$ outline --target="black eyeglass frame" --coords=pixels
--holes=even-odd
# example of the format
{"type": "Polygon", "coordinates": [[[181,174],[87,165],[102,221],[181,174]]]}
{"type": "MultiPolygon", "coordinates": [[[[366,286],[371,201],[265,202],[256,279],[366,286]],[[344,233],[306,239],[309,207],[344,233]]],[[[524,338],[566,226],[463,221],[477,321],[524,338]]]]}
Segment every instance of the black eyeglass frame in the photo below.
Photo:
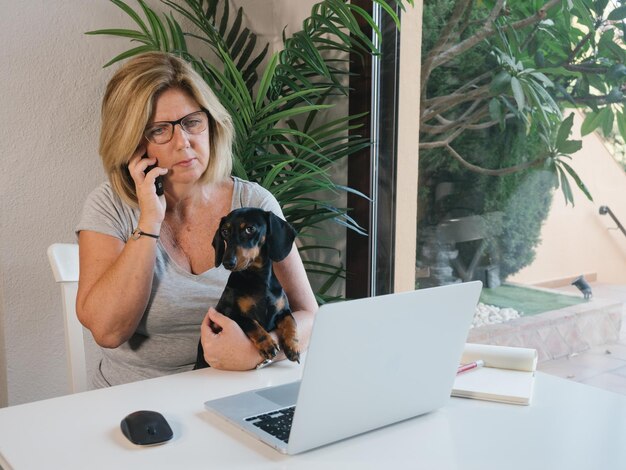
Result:
{"type": "Polygon", "coordinates": [[[163,145],[169,143],[172,139],[174,135],[174,129],[177,124],[180,125],[182,130],[186,133],[191,135],[195,135],[199,134],[203,132],[207,129],[211,129],[211,114],[205,109],[203,108],[199,110],[190,113],[175,121],[158,121],[153,123],[149,128],[145,129],[143,135],[146,140],[150,143],[157,145],[163,145]],[[198,113],[204,113],[207,118],[207,127],[204,129],[196,133],[188,132],[182,124],[182,121],[193,115],[198,113]],[[147,132],[154,127],[160,124],[170,124],[172,130],[171,134],[170,139],[165,142],[160,143],[154,142],[148,138],[147,132]]]}

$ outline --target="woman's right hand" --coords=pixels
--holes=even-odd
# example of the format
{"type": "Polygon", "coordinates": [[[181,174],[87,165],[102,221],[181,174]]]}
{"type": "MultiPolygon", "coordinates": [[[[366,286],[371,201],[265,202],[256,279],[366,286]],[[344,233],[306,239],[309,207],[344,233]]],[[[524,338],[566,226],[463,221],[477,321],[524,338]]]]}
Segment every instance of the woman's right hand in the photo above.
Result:
{"type": "MultiPolygon", "coordinates": [[[[145,237],[129,240],[125,242],[113,236],[83,229],[79,234],[80,256],[79,283],[76,306],[78,318],[91,332],[95,340],[101,347],[116,348],[129,339],[136,330],[146,309],[151,293],[157,248],[155,238],[145,237]]],[[[166,169],[157,167],[144,174],[145,169],[150,165],[156,164],[156,159],[142,158],[146,151],[141,145],[135,152],[129,162],[128,169],[135,185],[140,211],[139,221],[136,227],[149,234],[160,234],[162,222],[164,218],[166,205],[165,196],[156,196],[155,177],[168,173],[166,169]]]]}
{"type": "Polygon", "coordinates": [[[134,153],[128,165],[129,172],[135,184],[137,198],[140,210],[140,226],[142,230],[147,231],[159,229],[165,215],[166,201],[164,196],[157,196],[156,192],[155,181],[157,177],[167,174],[168,169],[159,167],[152,168],[146,175],[145,171],[149,166],[157,164],[156,158],[143,158],[146,154],[146,149],[144,145],[140,145],[134,153]]]}

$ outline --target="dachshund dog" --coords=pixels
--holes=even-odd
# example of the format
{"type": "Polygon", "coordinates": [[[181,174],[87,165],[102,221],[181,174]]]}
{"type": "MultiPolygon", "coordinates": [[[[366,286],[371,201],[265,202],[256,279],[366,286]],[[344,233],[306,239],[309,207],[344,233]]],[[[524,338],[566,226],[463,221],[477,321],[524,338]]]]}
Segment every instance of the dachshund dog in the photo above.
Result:
{"type": "MultiPolygon", "coordinates": [[[[254,344],[264,359],[273,359],[281,348],[289,360],[299,362],[299,349],[296,324],[291,312],[286,294],[273,272],[272,261],[282,261],[291,251],[296,234],[292,226],[271,212],[256,208],[247,207],[234,210],[222,219],[212,242],[215,253],[215,267],[222,265],[231,272],[224,291],[215,309],[235,321],[254,344]],[[277,329],[279,345],[276,344],[268,332],[277,329]]],[[[209,367],[204,358],[204,351],[200,342],[195,369],[209,367]]],[[[220,327],[211,321],[210,327],[215,333],[219,333],[220,327]]]]}

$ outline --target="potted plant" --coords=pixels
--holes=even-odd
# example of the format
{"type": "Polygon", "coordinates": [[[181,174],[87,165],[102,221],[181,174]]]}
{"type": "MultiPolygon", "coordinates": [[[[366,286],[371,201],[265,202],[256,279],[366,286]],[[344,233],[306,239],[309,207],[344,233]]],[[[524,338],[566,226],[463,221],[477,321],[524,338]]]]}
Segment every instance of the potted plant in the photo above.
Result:
{"type": "MultiPolygon", "coordinates": [[[[350,216],[348,208],[336,206],[331,199],[332,195],[353,190],[334,181],[331,177],[332,168],[340,161],[371,144],[368,140],[352,132],[357,126],[351,123],[357,116],[346,116],[327,122],[320,118],[320,113],[336,105],[338,96],[347,96],[348,61],[336,56],[356,51],[363,54],[379,54],[378,49],[358,24],[365,22],[380,38],[381,34],[371,15],[360,7],[342,0],[325,0],[313,6],[309,17],[303,22],[302,30],[289,37],[283,37],[284,48],[267,59],[268,46],[258,48],[256,35],[243,25],[243,9],[231,15],[228,0],[166,0],[161,3],[171,8],[171,13],[159,15],[142,0],[137,0],[137,11],[121,0],[110,0],[133,20],[138,29],[107,29],[87,32],[92,35],[107,35],[128,38],[137,45],[112,59],[106,66],[140,53],[157,50],[173,53],[189,61],[208,83],[232,115],[236,133],[234,143],[234,175],[257,182],[272,192],[283,208],[286,218],[298,231],[302,256],[308,273],[318,277],[317,298],[321,302],[329,299],[328,291],[344,273],[339,257],[335,264],[315,261],[315,253],[338,251],[323,236],[322,224],[329,220],[360,233],[365,233],[350,216]],[[198,39],[205,49],[199,54],[192,54],[187,45],[187,38],[198,39]]],[[[385,0],[373,0],[398,23],[399,18],[385,0]]]]}

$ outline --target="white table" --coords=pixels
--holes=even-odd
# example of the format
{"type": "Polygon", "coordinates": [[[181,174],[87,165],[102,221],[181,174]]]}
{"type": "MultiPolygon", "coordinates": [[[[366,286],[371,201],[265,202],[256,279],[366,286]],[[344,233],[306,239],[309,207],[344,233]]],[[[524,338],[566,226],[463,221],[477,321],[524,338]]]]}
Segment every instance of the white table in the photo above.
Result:
{"type": "Polygon", "coordinates": [[[404,468],[438,470],[458,469],[503,470],[626,469],[626,396],[538,373],[532,406],[518,406],[454,398],[443,408],[432,413],[296,456],[284,456],[204,410],[203,401],[245,390],[288,382],[299,378],[301,367],[284,362],[259,371],[245,372],[224,372],[208,369],[0,409],[0,463],[4,468],[27,469],[220,469],[371,469],[404,468]],[[150,447],[133,446],[122,434],[119,425],[123,416],[140,409],[156,410],[165,415],[174,430],[174,439],[163,445],[150,447]]]}

